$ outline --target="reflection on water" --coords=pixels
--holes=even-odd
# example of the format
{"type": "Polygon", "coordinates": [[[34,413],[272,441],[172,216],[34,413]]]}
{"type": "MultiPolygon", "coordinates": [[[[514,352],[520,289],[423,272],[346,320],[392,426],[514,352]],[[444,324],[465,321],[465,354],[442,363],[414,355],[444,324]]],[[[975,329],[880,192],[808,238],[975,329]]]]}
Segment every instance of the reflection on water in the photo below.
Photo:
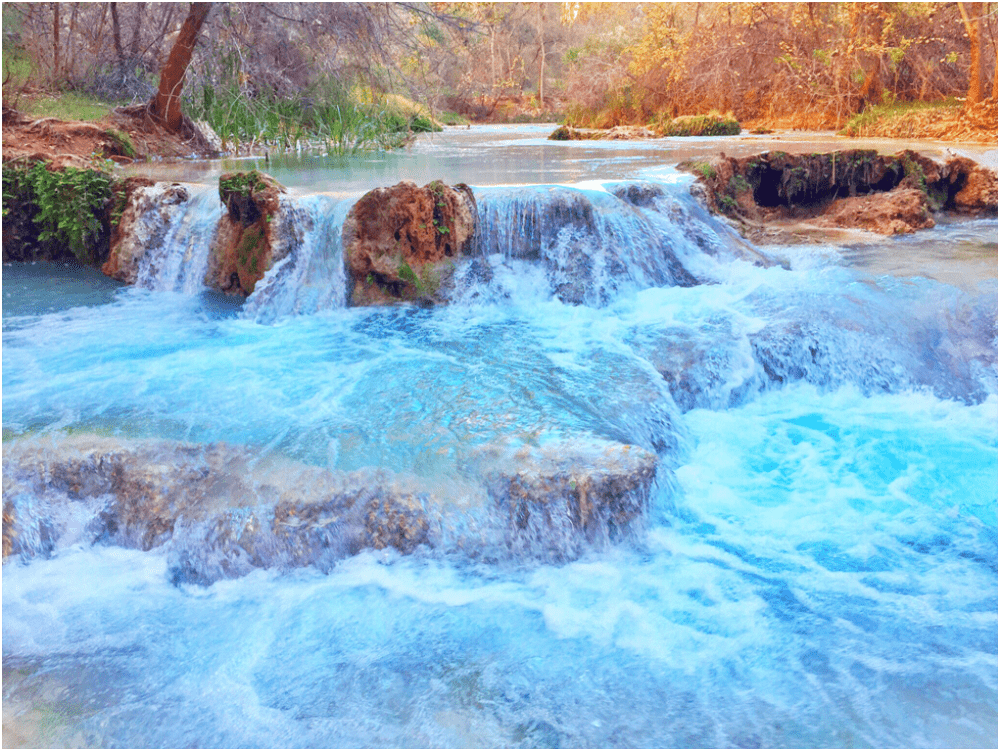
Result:
{"type": "MultiPolygon", "coordinates": [[[[714,157],[721,151],[731,156],[748,156],[770,150],[804,153],[842,149],[871,148],[886,154],[913,147],[935,158],[945,159],[945,144],[886,139],[851,139],[826,133],[794,132],[768,136],[670,138],[635,141],[547,141],[555,125],[478,125],[468,129],[451,127],[440,133],[420,134],[412,146],[392,152],[343,156],[304,152],[272,155],[266,162],[262,157],[134,165],[129,170],[161,180],[215,183],[223,171],[261,169],[295,192],[327,192],[337,195],[354,195],[409,179],[421,185],[437,180],[478,186],[580,183],[589,180],[661,178],[673,171],[671,167],[684,160],[714,157]]],[[[951,143],[949,150],[996,168],[996,150],[974,145],[957,148],[951,143]]]]}

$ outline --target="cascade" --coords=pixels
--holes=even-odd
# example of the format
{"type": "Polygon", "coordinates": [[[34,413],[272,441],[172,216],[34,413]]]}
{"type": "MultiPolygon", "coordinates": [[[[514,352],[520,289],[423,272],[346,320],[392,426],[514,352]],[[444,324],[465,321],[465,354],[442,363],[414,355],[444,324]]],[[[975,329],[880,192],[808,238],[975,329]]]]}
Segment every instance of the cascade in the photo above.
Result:
{"type": "MultiPolygon", "coordinates": [[[[435,303],[352,307],[340,233],[359,195],[283,193],[273,221],[272,263],[244,301],[204,286],[222,208],[215,189],[187,184],[142,188],[116,282],[73,267],[12,264],[3,267],[4,736],[15,730],[32,746],[428,746],[439,747],[988,746],[996,742],[997,402],[996,221],[953,221],[905,239],[868,237],[780,247],[755,246],[699,206],[687,176],[621,167],[607,152],[587,153],[602,181],[511,186],[496,180],[475,188],[478,233],[435,303]]],[[[483,144],[484,163],[503,150],[492,134],[441,135],[483,144]]],[[[578,156],[588,142],[544,142],[536,147],[578,156]]],[[[415,162],[450,148],[445,141],[398,156],[415,162]]]]}
{"type": "Polygon", "coordinates": [[[195,294],[203,288],[213,237],[223,209],[214,190],[190,188],[191,197],[175,196],[157,186],[148,190],[153,199],[144,219],[155,228],[145,242],[135,281],[137,286],[152,290],[181,292],[188,295],[195,294]]]}
{"type": "Polygon", "coordinates": [[[243,316],[264,323],[283,316],[312,314],[322,310],[345,307],[346,301],[347,281],[344,267],[341,240],[341,227],[354,199],[336,200],[320,194],[297,200],[283,212],[285,222],[291,225],[289,232],[293,237],[285,256],[273,265],[244,304],[243,316]]]}

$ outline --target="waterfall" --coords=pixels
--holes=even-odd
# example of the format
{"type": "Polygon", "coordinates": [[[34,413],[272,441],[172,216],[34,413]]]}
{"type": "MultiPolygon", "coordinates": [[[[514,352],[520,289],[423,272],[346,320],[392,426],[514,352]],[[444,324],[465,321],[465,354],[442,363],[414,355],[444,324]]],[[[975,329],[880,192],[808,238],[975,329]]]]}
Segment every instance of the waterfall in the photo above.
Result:
{"type": "Polygon", "coordinates": [[[303,315],[346,306],[347,284],[341,241],[341,227],[355,199],[336,199],[322,194],[299,199],[283,198],[279,224],[275,229],[280,259],[273,264],[244,304],[243,317],[262,323],[271,322],[280,316],[303,315]]]}
{"type": "MultiPolygon", "coordinates": [[[[162,222],[163,226],[151,237],[139,262],[136,285],[145,289],[195,294],[203,289],[213,239],[223,208],[215,190],[190,186],[191,197],[184,200],[169,200],[154,206],[143,218],[145,224],[162,222]]],[[[159,185],[152,190],[161,190],[159,185]]],[[[164,197],[170,194],[164,190],[164,197]]]]}
{"type": "MultiPolygon", "coordinates": [[[[608,184],[607,190],[552,186],[478,189],[478,224],[471,258],[458,262],[451,298],[452,303],[468,302],[485,297],[496,300],[509,296],[511,286],[532,286],[538,278],[543,296],[553,296],[566,303],[603,307],[623,293],[654,287],[688,287],[717,279],[720,264],[741,259],[763,264],[767,261],[706,214],[682,187],[633,182],[608,184]]],[[[338,199],[320,194],[304,197],[282,196],[272,229],[272,264],[244,305],[243,317],[263,323],[291,315],[303,315],[345,306],[348,288],[340,236],[344,220],[355,199],[338,199]]],[[[189,199],[148,210],[145,223],[164,223],[150,238],[139,265],[138,284],[146,288],[196,293],[202,289],[215,227],[223,212],[213,192],[204,189],[189,199]]]]}
{"type": "MultiPolygon", "coordinates": [[[[745,315],[689,328],[680,322],[637,329],[628,338],[634,351],[654,365],[680,409],[740,404],[758,393],[801,380],[829,390],[851,383],[869,394],[929,386],[939,396],[976,402],[995,392],[995,302],[987,296],[963,305],[942,298],[941,304],[954,310],[944,322],[922,315],[917,304],[901,319],[898,299],[861,286],[846,299],[837,285],[802,295],[793,276],[765,272],[773,262],[703,210],[682,185],[629,181],[602,184],[603,189],[545,186],[479,188],[477,227],[471,257],[459,260],[445,294],[451,305],[529,303],[553,300],[600,309],[642,291],[696,288],[726,280],[737,266],[763,267],[739,304],[745,315]]],[[[320,194],[303,197],[283,195],[272,225],[272,264],[242,307],[241,317],[261,323],[345,307],[349,289],[340,231],[356,198],[337,198],[320,194]]],[[[156,198],[139,227],[148,241],[138,266],[137,285],[150,289],[195,293],[202,290],[210,249],[222,208],[211,190],[174,191],[148,188],[156,198]]],[[[670,293],[656,301],[677,299],[670,293]]],[[[754,273],[738,272],[749,281],[754,273]]],[[[833,271],[812,274],[819,279],[833,271]]]]}
{"type": "MultiPolygon", "coordinates": [[[[269,224],[270,262],[248,298],[230,306],[202,293],[223,210],[213,189],[178,186],[145,188],[130,210],[131,235],[119,278],[147,288],[136,292],[80,266],[13,263],[3,268],[3,607],[4,735],[14,746],[175,747],[988,747],[995,744],[997,681],[997,222],[946,222],[915,237],[859,239],[861,250],[818,244],[757,250],[700,207],[684,183],[629,180],[567,186],[479,187],[477,239],[434,305],[401,304],[349,309],[341,230],[354,199],[283,194],[269,224]]],[[[589,145],[544,143],[551,154],[589,145]]]]}

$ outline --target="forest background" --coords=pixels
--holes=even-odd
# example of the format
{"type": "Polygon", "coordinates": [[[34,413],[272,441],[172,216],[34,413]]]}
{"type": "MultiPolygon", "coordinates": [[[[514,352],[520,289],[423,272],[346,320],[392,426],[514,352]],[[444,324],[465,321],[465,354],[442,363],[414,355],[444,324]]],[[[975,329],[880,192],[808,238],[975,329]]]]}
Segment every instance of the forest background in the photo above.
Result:
{"type": "MultiPolygon", "coordinates": [[[[650,123],[682,115],[731,112],[746,128],[854,129],[911,113],[966,118],[995,136],[997,112],[997,3],[231,3],[213,3],[203,19],[183,85],[181,101],[185,115],[208,123],[227,142],[290,145],[318,138],[345,151],[400,145],[414,132],[469,122],[564,122],[581,128],[650,123]]],[[[3,92],[5,123],[8,110],[75,119],[98,119],[113,107],[152,101],[168,56],[196,3],[65,3],[3,3],[3,92]]]]}

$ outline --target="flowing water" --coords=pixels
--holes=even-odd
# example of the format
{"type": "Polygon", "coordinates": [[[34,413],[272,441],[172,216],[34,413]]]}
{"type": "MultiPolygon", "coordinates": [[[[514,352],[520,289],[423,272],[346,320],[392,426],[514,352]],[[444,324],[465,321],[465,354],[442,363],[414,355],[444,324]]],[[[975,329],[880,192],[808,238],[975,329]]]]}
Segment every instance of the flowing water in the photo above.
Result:
{"type": "MultiPolygon", "coordinates": [[[[324,747],[761,747],[996,747],[997,738],[997,221],[954,221],[906,238],[854,237],[849,243],[755,249],[698,207],[663,144],[554,144],[530,127],[455,131],[420,141],[411,152],[368,158],[275,160],[270,171],[289,186],[304,228],[299,241],[244,303],[191,286],[204,269],[204,233],[220,210],[210,188],[197,188],[131,289],[71,266],[3,266],[3,441],[92,434],[242,445],[260,462],[277,457],[333,470],[382,467],[455,489],[445,526],[478,543],[356,553],[327,568],[265,569],[205,586],[176,578],[169,545],[143,552],[66,538],[63,545],[13,557],[3,569],[3,721],[5,745],[324,747]],[[568,558],[508,547],[491,532],[490,510],[460,500],[468,458],[489,445],[558,446],[568,442],[624,442],[656,453],[659,467],[646,515],[630,536],[586,545],[568,558]],[[459,266],[448,307],[348,308],[338,230],[353,200],[368,188],[408,178],[470,182],[479,204],[480,233],[473,257],[459,266]]],[[[713,153],[760,146],[735,139],[700,139],[685,148],[713,153]]],[[[209,182],[227,165],[184,165],[185,179],[209,182]]],[[[38,499],[16,497],[22,515],[38,499]]],[[[996,151],[975,155],[995,167],[996,151]]]]}

